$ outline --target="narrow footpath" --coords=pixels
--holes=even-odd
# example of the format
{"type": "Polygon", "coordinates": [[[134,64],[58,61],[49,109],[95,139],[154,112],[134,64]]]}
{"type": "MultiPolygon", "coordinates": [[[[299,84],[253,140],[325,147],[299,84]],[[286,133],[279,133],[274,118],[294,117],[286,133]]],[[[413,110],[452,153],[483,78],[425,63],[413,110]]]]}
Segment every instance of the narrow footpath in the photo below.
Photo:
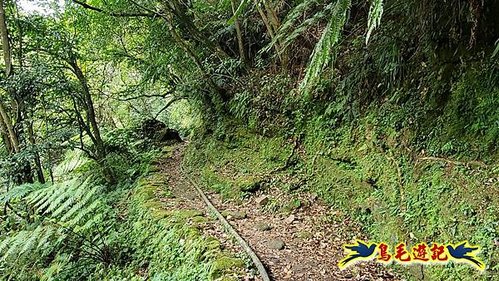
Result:
{"type": "MultiPolygon", "coordinates": [[[[211,202],[260,258],[272,280],[400,280],[390,270],[379,264],[372,262],[358,264],[348,269],[340,271],[337,264],[344,254],[342,244],[349,241],[352,233],[359,233],[358,238],[365,238],[360,233],[360,228],[348,220],[334,221],[335,211],[310,194],[300,194],[300,202],[307,203],[286,215],[268,211],[263,206],[269,198],[279,198],[285,200],[288,195],[278,190],[266,191],[268,193],[259,193],[242,202],[234,202],[221,199],[220,195],[210,191],[205,187],[201,187],[211,202]]],[[[178,145],[170,158],[161,159],[160,166],[162,172],[168,175],[168,185],[173,194],[173,198],[160,198],[167,208],[197,210],[210,220],[199,228],[207,235],[217,238],[225,249],[235,253],[244,253],[243,249],[224,230],[218,220],[212,218],[204,202],[181,169],[182,158],[185,145],[178,145]]],[[[260,280],[257,270],[249,270],[238,277],[242,280],[260,280]]]]}

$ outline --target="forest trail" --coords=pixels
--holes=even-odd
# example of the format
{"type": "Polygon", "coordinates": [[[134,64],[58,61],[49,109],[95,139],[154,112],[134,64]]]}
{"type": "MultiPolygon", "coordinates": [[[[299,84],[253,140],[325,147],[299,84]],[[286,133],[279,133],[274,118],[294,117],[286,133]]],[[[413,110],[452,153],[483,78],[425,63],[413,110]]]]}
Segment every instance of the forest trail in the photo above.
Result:
{"type": "MultiPolygon", "coordinates": [[[[264,194],[258,194],[241,202],[222,200],[220,195],[201,187],[208,198],[258,256],[266,268],[271,280],[400,280],[390,270],[373,262],[358,264],[348,269],[340,271],[337,264],[344,254],[342,244],[349,241],[347,237],[349,233],[359,233],[358,238],[363,238],[358,227],[350,221],[330,221],[336,213],[311,194],[301,194],[300,202],[308,202],[303,206],[286,215],[269,211],[262,207],[262,200],[268,197],[285,199],[287,194],[276,191],[268,191],[264,194]]],[[[181,169],[183,154],[185,143],[176,147],[170,157],[162,159],[159,164],[162,172],[168,175],[168,184],[174,198],[160,198],[166,207],[184,210],[197,210],[210,220],[199,228],[206,234],[216,238],[220,241],[223,248],[234,253],[243,253],[244,251],[233,238],[226,234],[218,220],[211,218],[210,213],[204,202],[181,169]]],[[[256,270],[247,271],[238,277],[242,280],[261,280],[256,270]]]]}

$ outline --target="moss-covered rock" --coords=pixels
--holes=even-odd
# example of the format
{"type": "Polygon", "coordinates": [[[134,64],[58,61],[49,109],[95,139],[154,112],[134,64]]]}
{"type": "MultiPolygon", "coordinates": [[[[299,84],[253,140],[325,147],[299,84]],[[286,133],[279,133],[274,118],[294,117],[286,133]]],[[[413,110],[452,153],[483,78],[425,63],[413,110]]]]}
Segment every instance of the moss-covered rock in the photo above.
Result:
{"type": "Polygon", "coordinates": [[[243,192],[255,192],[261,189],[262,185],[262,181],[260,179],[256,178],[244,178],[244,179],[237,181],[236,184],[238,189],[243,192]]]}
{"type": "Polygon", "coordinates": [[[212,275],[213,278],[220,278],[223,274],[231,271],[235,269],[236,268],[240,268],[244,267],[245,263],[242,259],[225,256],[221,256],[217,258],[213,264],[213,268],[212,275]]]}

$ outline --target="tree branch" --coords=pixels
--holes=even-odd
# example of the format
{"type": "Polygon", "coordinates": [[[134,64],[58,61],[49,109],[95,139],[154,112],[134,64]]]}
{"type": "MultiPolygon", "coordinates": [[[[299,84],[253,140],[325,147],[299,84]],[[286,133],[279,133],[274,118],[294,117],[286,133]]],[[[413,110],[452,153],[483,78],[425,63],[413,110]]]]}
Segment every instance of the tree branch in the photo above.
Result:
{"type": "Polygon", "coordinates": [[[168,91],[170,92],[168,92],[164,94],[146,94],[130,97],[123,98],[119,97],[115,98],[119,101],[129,101],[144,98],[165,98],[173,92],[168,91]]]}
{"type": "Polygon", "coordinates": [[[82,1],[76,0],[72,0],[72,2],[83,7],[83,8],[87,9],[101,13],[116,17],[147,17],[152,18],[156,17],[156,14],[147,13],[135,12],[121,12],[107,11],[102,9],[98,7],[92,6],[82,1]]]}
{"type": "Polygon", "coordinates": [[[173,103],[178,101],[184,98],[182,97],[178,97],[180,98],[174,98],[167,103],[164,107],[157,112],[154,118],[155,119],[157,119],[161,113],[170,107],[173,103]]]}

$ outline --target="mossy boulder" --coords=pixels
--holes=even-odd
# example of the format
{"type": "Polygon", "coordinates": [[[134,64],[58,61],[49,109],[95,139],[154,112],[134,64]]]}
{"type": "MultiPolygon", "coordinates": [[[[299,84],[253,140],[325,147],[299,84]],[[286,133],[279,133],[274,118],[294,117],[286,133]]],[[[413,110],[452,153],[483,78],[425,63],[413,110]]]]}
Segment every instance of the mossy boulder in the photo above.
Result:
{"type": "Polygon", "coordinates": [[[255,192],[261,189],[262,185],[262,180],[257,178],[246,178],[236,182],[236,185],[239,190],[243,192],[255,192]]]}
{"type": "Polygon", "coordinates": [[[213,270],[212,277],[215,279],[220,277],[224,275],[228,272],[230,272],[237,268],[242,268],[246,265],[242,259],[226,256],[221,256],[214,261],[213,266],[213,270]]]}

